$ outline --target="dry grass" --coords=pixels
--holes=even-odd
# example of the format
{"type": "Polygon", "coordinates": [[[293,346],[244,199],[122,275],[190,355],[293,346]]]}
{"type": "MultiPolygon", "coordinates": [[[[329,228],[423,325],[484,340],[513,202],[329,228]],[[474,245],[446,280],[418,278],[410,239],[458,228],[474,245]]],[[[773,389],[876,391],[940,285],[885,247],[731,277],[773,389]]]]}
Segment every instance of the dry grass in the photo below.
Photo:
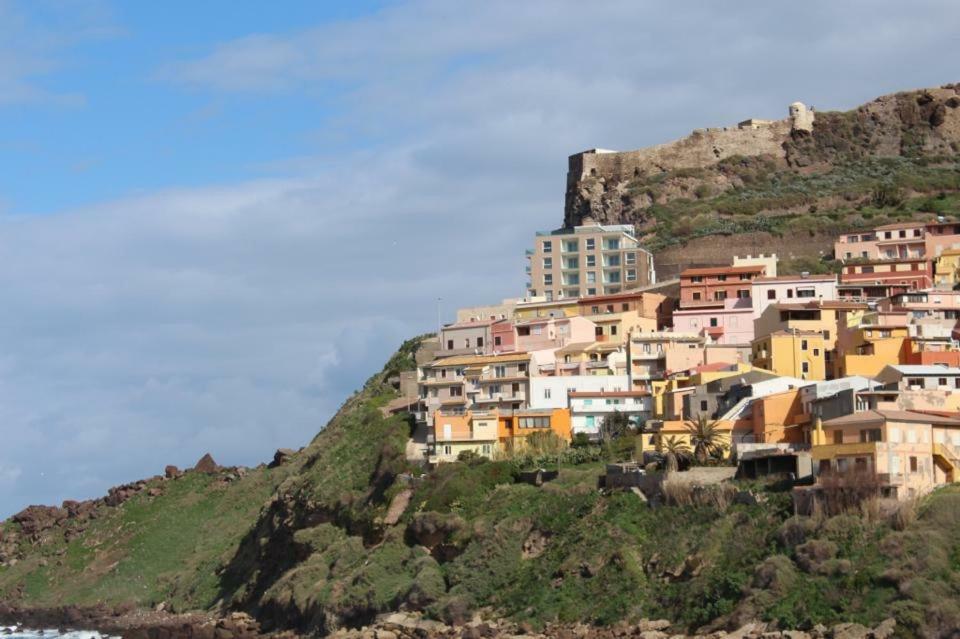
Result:
{"type": "Polygon", "coordinates": [[[738,491],[735,486],[724,483],[706,486],[693,483],[665,481],[662,488],[666,503],[675,506],[709,506],[721,512],[726,511],[734,501],[738,491]]]}

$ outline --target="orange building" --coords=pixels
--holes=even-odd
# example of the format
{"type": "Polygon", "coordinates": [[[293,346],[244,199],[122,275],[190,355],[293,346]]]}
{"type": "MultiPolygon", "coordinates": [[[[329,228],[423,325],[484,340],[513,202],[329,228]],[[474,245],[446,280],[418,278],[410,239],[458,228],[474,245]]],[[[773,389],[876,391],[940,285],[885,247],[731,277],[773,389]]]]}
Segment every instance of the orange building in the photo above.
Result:
{"type": "Polygon", "coordinates": [[[532,433],[552,431],[559,437],[568,442],[572,441],[572,426],[569,408],[553,408],[551,409],[518,409],[510,411],[501,411],[498,420],[498,437],[500,444],[508,450],[523,445],[523,440],[532,433]]]}
{"type": "Polygon", "coordinates": [[[804,428],[809,422],[809,416],[804,413],[801,397],[800,389],[796,388],[758,398],[752,402],[752,416],[754,441],[762,443],[804,443],[804,428]]]}

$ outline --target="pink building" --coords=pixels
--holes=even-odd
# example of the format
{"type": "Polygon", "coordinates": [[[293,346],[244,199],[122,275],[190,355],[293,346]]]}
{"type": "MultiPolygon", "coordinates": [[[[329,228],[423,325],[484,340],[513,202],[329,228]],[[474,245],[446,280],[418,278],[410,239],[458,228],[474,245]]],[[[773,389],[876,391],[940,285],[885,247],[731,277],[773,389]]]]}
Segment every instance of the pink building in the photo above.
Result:
{"type": "Polygon", "coordinates": [[[725,299],[722,305],[700,308],[690,308],[675,310],[673,314],[673,330],[679,333],[699,334],[707,337],[709,342],[720,344],[749,344],[754,338],[754,312],[751,298],[725,299]]]}
{"type": "Polygon", "coordinates": [[[860,259],[873,260],[901,260],[921,258],[931,259],[939,256],[943,250],[951,248],[960,248],[960,223],[949,222],[931,223],[914,221],[883,225],[871,231],[863,231],[841,235],[833,246],[836,259],[843,261],[860,259]]]}
{"type": "Polygon", "coordinates": [[[574,343],[585,342],[590,343],[595,339],[596,325],[588,319],[578,316],[569,317],[540,317],[513,321],[500,321],[493,324],[491,334],[494,352],[500,353],[513,352],[530,352],[555,349],[574,343]]]}
{"type": "Polygon", "coordinates": [[[951,249],[960,248],[960,223],[931,223],[926,225],[925,242],[925,256],[929,259],[935,258],[940,256],[944,250],[951,249]]]}
{"type": "Polygon", "coordinates": [[[440,335],[440,347],[436,357],[448,357],[460,355],[489,354],[493,353],[492,327],[498,323],[510,323],[505,320],[493,319],[471,319],[466,321],[452,323],[441,328],[440,335]]]}

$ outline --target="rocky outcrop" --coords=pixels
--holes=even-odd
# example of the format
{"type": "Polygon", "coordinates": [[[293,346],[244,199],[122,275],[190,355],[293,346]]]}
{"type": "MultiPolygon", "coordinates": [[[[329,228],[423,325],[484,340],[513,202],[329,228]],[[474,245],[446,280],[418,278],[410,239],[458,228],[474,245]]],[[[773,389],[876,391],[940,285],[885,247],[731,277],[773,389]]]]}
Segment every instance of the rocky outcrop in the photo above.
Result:
{"type": "Polygon", "coordinates": [[[829,628],[821,626],[805,631],[775,629],[762,622],[753,622],[731,629],[691,635],[677,632],[669,620],[643,620],[633,623],[623,623],[610,627],[598,627],[585,624],[552,624],[538,631],[528,625],[501,620],[485,620],[478,617],[465,624],[453,626],[425,618],[415,613],[395,613],[378,617],[372,625],[358,629],[341,629],[330,636],[345,639],[438,639],[442,638],[473,639],[489,638],[536,639],[610,639],[628,638],[649,639],[888,639],[894,636],[895,620],[887,619],[873,629],[847,622],[829,628]]]}
{"type": "Polygon", "coordinates": [[[214,460],[208,452],[197,462],[193,469],[195,472],[208,473],[217,473],[221,468],[214,460]]]}
{"type": "Polygon", "coordinates": [[[697,130],[680,140],[638,150],[621,152],[595,149],[570,156],[568,163],[564,226],[580,225],[587,217],[604,224],[635,224],[640,232],[649,232],[655,221],[648,215],[652,206],[680,199],[701,200],[745,185],[743,167],[738,166],[744,159],[765,164],[772,170],[800,172],[821,171],[842,160],[870,157],[939,157],[960,152],[960,85],[947,85],[937,88],[886,95],[848,112],[811,112],[795,115],[798,102],[790,107],[790,115],[782,120],[766,121],[749,120],[734,126],[697,130]],[[811,124],[805,116],[815,115],[811,124]]]}

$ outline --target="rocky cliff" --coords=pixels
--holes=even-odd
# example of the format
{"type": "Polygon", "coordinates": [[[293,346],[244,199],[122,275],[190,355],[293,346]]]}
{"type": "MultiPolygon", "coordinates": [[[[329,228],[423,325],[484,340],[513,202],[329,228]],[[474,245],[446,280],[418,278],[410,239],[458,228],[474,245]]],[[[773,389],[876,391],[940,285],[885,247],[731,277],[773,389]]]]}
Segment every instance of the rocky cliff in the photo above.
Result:
{"type": "Polygon", "coordinates": [[[680,140],[640,150],[621,152],[594,149],[569,157],[564,225],[577,225],[588,217],[602,223],[632,223],[654,250],[686,242],[703,234],[757,232],[771,236],[852,228],[918,215],[954,213],[954,205],[938,207],[915,197],[956,193],[960,188],[957,160],[960,149],[960,84],[887,95],[847,112],[812,111],[800,103],[791,104],[787,118],[775,121],[748,120],[732,127],[697,130],[680,140]],[[881,190],[893,196],[884,200],[881,190]]]}

